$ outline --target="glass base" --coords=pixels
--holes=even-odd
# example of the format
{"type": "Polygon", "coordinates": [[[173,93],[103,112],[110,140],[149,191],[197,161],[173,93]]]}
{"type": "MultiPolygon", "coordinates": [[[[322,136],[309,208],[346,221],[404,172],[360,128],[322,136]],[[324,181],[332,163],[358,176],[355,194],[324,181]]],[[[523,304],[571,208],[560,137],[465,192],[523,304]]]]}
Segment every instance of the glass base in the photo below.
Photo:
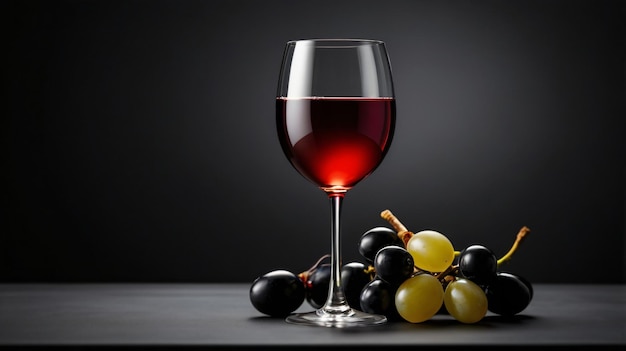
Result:
{"type": "Polygon", "coordinates": [[[321,309],[315,311],[303,313],[293,314],[289,316],[285,319],[287,323],[302,325],[340,328],[355,327],[364,327],[378,325],[386,323],[387,319],[385,316],[381,315],[367,313],[352,309],[341,313],[329,313],[321,309]]]}

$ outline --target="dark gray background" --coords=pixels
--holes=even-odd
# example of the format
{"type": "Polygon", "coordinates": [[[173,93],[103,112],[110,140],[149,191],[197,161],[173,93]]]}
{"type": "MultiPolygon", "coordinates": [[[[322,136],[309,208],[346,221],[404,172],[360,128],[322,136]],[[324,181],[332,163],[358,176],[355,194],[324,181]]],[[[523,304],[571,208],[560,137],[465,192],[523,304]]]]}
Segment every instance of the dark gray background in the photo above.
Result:
{"type": "Polygon", "coordinates": [[[476,242],[491,247],[499,257],[507,251],[521,226],[529,226],[531,234],[506,268],[536,282],[614,283],[625,282],[624,239],[624,10],[623,1],[276,1],[3,1],[3,101],[2,112],[2,223],[0,241],[0,279],[6,282],[39,281],[247,282],[268,271],[281,268],[301,273],[329,249],[329,205],[325,195],[297,173],[282,154],[275,131],[274,100],[283,45],[290,39],[333,37],[384,39],[392,61],[398,109],[396,134],[387,157],[376,171],[346,195],[343,213],[343,261],[361,260],[355,247],[361,234],[373,226],[387,225],[378,214],[390,208],[410,230],[435,229],[447,235],[458,250],[476,242]]]}

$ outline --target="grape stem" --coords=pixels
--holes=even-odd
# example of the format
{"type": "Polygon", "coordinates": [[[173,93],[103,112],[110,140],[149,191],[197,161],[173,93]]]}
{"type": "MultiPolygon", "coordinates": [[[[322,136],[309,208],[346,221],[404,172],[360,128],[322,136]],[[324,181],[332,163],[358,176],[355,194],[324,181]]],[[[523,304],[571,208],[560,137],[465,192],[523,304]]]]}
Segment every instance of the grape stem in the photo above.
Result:
{"type": "Polygon", "coordinates": [[[447,276],[453,276],[453,277],[458,275],[458,270],[459,266],[457,265],[450,265],[446,270],[442,272],[435,275],[435,276],[439,281],[443,283],[447,276]]]}
{"type": "Polygon", "coordinates": [[[306,283],[310,274],[326,259],[330,257],[329,253],[322,256],[307,270],[298,274],[298,276],[300,280],[306,283]]]}
{"type": "MultiPolygon", "coordinates": [[[[330,254],[326,254],[322,256],[310,267],[310,268],[298,274],[299,279],[303,282],[306,283],[310,275],[321,265],[324,260],[330,258],[330,254]]],[[[376,273],[375,268],[373,265],[368,265],[364,272],[365,273],[367,274],[373,279],[376,273]]]]}
{"type": "Polygon", "coordinates": [[[386,209],[380,213],[381,218],[382,218],[389,222],[397,233],[398,237],[403,241],[405,248],[410,238],[415,234],[408,230],[400,221],[390,210],[386,209]]]}
{"type": "MultiPolygon", "coordinates": [[[[389,222],[397,233],[398,237],[403,241],[405,248],[410,238],[415,234],[413,232],[409,231],[395,215],[390,211],[390,210],[386,209],[380,213],[381,218],[382,218],[389,222]]],[[[510,260],[512,256],[516,251],[523,240],[527,235],[530,231],[529,227],[523,226],[518,233],[515,241],[508,252],[503,256],[497,260],[497,265],[498,267],[510,260]]],[[[455,258],[460,255],[460,251],[454,251],[455,258]]]]}
{"type": "Polygon", "coordinates": [[[374,279],[376,275],[376,271],[374,266],[369,264],[365,271],[366,274],[369,275],[370,279],[374,279]]]}
{"type": "Polygon", "coordinates": [[[529,227],[523,226],[519,231],[513,244],[507,253],[499,259],[497,261],[497,266],[499,267],[503,264],[510,260],[512,256],[517,250],[520,244],[530,231],[529,227]]]}

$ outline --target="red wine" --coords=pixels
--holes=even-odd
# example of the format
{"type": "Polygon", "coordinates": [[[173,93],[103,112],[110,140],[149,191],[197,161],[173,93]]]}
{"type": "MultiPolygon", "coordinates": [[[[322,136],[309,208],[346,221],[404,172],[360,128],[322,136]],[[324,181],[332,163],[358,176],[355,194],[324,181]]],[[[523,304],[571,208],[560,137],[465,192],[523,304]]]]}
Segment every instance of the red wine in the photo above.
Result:
{"type": "Polygon", "coordinates": [[[277,98],[276,112],[278,136],[284,152],[291,163],[300,174],[327,192],[344,192],[348,190],[375,170],[387,152],[391,141],[395,124],[395,100],[391,98],[277,98]]]}

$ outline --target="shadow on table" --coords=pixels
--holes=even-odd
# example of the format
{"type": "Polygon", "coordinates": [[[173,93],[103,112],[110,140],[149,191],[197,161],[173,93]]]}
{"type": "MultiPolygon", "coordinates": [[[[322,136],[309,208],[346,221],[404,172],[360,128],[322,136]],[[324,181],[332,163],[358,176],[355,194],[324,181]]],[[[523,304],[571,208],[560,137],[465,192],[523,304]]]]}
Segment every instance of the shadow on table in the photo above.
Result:
{"type": "MultiPolygon", "coordinates": [[[[413,329],[422,329],[426,330],[431,329],[453,328],[476,329],[494,328],[500,325],[504,326],[519,325],[531,323],[538,318],[528,315],[517,315],[511,316],[489,315],[484,317],[481,321],[471,324],[462,323],[456,320],[452,316],[445,314],[438,314],[429,320],[419,323],[412,323],[399,319],[391,319],[385,325],[381,325],[368,327],[346,328],[336,328],[345,333],[368,333],[375,330],[376,332],[393,331],[413,329]]],[[[250,321],[256,323],[263,323],[267,325],[274,325],[285,324],[285,317],[258,316],[248,318],[250,321]]]]}

